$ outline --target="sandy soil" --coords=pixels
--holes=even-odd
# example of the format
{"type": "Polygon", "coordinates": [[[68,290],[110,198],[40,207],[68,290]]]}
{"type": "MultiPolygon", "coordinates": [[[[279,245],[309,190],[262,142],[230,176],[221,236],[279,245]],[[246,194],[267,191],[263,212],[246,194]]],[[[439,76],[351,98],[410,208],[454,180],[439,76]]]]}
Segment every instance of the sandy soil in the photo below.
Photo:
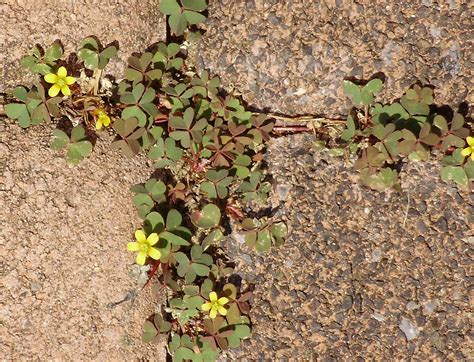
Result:
{"type": "Polygon", "coordinates": [[[143,321],[158,308],[161,301],[151,294],[149,286],[143,293],[137,282],[138,271],[134,265],[133,256],[126,251],[126,242],[132,240],[134,230],[142,225],[131,202],[130,186],[147,179],[150,171],[144,158],[126,159],[109,149],[110,136],[102,135],[91,157],[75,168],[68,167],[63,153],[49,150],[50,130],[42,126],[25,131],[9,123],[0,127],[0,192],[1,306],[0,338],[4,357],[10,360],[132,360],[143,357],[154,360],[162,360],[164,351],[161,347],[140,344],[143,321]]]}

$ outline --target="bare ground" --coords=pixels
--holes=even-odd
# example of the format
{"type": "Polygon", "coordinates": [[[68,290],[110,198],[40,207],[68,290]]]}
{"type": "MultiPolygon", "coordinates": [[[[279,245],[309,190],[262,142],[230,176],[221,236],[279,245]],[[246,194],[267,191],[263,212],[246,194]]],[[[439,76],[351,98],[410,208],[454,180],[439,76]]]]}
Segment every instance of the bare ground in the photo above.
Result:
{"type": "Polygon", "coordinates": [[[0,192],[1,304],[0,341],[4,358],[11,360],[133,360],[142,358],[156,360],[164,359],[164,348],[141,343],[141,331],[145,319],[158,309],[161,301],[152,296],[148,286],[143,292],[137,281],[139,271],[134,265],[134,258],[126,249],[126,242],[133,239],[133,231],[142,225],[131,202],[130,186],[147,179],[149,172],[145,158],[125,159],[109,148],[110,137],[105,134],[101,136],[91,157],[74,168],[68,167],[63,153],[49,150],[51,130],[42,125],[25,131],[13,124],[8,123],[0,126],[0,192]]]}

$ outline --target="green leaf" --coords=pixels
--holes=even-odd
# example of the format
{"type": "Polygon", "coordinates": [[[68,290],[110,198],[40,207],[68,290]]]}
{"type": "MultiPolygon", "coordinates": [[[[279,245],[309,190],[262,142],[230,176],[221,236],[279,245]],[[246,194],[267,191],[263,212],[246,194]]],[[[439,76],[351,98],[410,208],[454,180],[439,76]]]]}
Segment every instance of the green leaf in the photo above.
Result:
{"type": "Polygon", "coordinates": [[[383,86],[383,84],[382,80],[376,78],[369,81],[363,88],[365,91],[374,95],[378,93],[382,90],[383,86]]]}
{"type": "Polygon", "coordinates": [[[145,205],[149,206],[149,210],[150,209],[154,206],[154,200],[147,194],[138,194],[133,196],[133,204],[138,207],[145,205]]]}
{"type": "Polygon", "coordinates": [[[373,103],[374,99],[374,98],[373,94],[369,92],[364,88],[361,91],[361,103],[364,105],[369,105],[373,103]]]}
{"type": "Polygon", "coordinates": [[[161,238],[170,242],[171,244],[176,245],[186,246],[190,244],[188,241],[177,235],[167,231],[165,231],[160,234],[160,238],[161,238]]]}
{"type": "Polygon", "coordinates": [[[152,233],[153,232],[161,232],[164,228],[165,223],[163,218],[161,214],[155,211],[154,211],[146,215],[145,221],[150,225],[152,233]]]}
{"type": "MultiPolygon", "coordinates": [[[[135,69],[131,68],[126,68],[124,73],[127,80],[134,81],[139,81],[141,80],[143,76],[141,72],[135,69]]],[[[136,102],[136,100],[135,100],[131,102],[132,104],[136,102]]]]}
{"type": "Polygon", "coordinates": [[[160,3],[159,8],[160,12],[161,12],[166,15],[170,15],[178,13],[181,11],[181,8],[176,0],[161,0],[160,3]]]}
{"type": "Polygon", "coordinates": [[[62,57],[63,51],[61,44],[57,41],[55,41],[45,52],[44,57],[44,61],[45,59],[46,63],[55,64],[53,63],[62,57]]]}
{"type": "MultiPolygon", "coordinates": [[[[150,103],[154,101],[156,94],[153,88],[149,87],[151,88],[147,88],[139,102],[141,104],[150,103]]],[[[137,97],[136,99],[138,99],[137,97]]]]}
{"type": "Polygon", "coordinates": [[[271,233],[276,237],[284,238],[286,237],[288,233],[288,229],[285,223],[281,222],[280,222],[272,225],[271,229],[271,233]]]}
{"type": "Polygon", "coordinates": [[[347,119],[346,125],[346,129],[342,132],[341,137],[342,140],[347,142],[354,137],[356,128],[354,120],[352,116],[350,114],[347,119]]]}
{"type": "Polygon", "coordinates": [[[6,104],[4,107],[5,112],[8,117],[12,119],[18,119],[18,124],[19,122],[20,127],[25,128],[29,126],[30,124],[30,116],[26,105],[25,104],[15,103],[9,103],[11,104],[6,104]]]}
{"type": "Polygon", "coordinates": [[[173,357],[173,361],[179,362],[189,360],[193,360],[194,354],[194,353],[191,349],[183,347],[179,347],[175,353],[173,357]]]}
{"type": "Polygon", "coordinates": [[[176,209],[172,209],[168,212],[166,222],[166,228],[169,230],[171,230],[181,225],[182,221],[182,217],[178,210],[174,210],[176,209]]]}
{"type": "Polygon", "coordinates": [[[453,117],[452,123],[451,126],[451,130],[454,131],[459,129],[464,126],[465,121],[463,115],[459,113],[456,113],[453,117]]]}
{"type": "Polygon", "coordinates": [[[183,6],[188,9],[199,12],[204,11],[207,7],[207,5],[206,0],[181,0],[183,6]]]}
{"type": "Polygon", "coordinates": [[[88,69],[94,70],[97,69],[99,62],[99,56],[96,51],[84,48],[79,51],[78,56],[84,62],[84,66],[88,69]]]}
{"type": "Polygon", "coordinates": [[[74,142],[78,142],[84,140],[86,137],[85,129],[80,125],[74,127],[71,132],[71,140],[74,142]]]}
{"type": "Polygon", "coordinates": [[[176,141],[171,138],[166,138],[164,145],[167,157],[168,157],[172,160],[176,161],[180,159],[182,156],[183,152],[181,148],[176,147],[176,141]]]}
{"type": "Polygon", "coordinates": [[[54,138],[50,145],[51,148],[57,150],[65,147],[69,142],[69,138],[67,134],[63,131],[58,129],[53,129],[53,134],[54,138]]]}
{"type": "Polygon", "coordinates": [[[110,46],[106,48],[100,53],[100,56],[105,58],[110,59],[116,56],[118,49],[114,46],[110,46]]]}
{"type": "Polygon", "coordinates": [[[30,69],[32,72],[42,74],[40,75],[45,75],[52,72],[52,68],[49,65],[45,64],[34,64],[30,69]]]}
{"type": "Polygon", "coordinates": [[[217,197],[216,187],[210,182],[202,182],[200,186],[201,191],[207,194],[207,198],[212,199],[218,198],[217,197]]]}
{"type": "Polygon", "coordinates": [[[197,226],[202,228],[209,229],[218,226],[220,222],[221,214],[220,209],[216,205],[212,204],[207,204],[209,205],[204,206],[202,210],[193,212],[191,216],[191,221],[197,226]]]}
{"type": "Polygon", "coordinates": [[[186,10],[183,12],[184,16],[189,24],[194,25],[205,22],[206,21],[206,17],[203,15],[197,12],[186,10]]]}
{"type": "Polygon", "coordinates": [[[191,267],[198,276],[205,276],[209,275],[210,269],[208,266],[201,264],[197,263],[193,263],[191,267]]]}
{"type": "Polygon", "coordinates": [[[202,242],[202,246],[203,250],[205,250],[210,246],[217,243],[222,240],[224,236],[221,230],[219,229],[214,229],[206,236],[202,242]]]}
{"type": "Polygon", "coordinates": [[[155,326],[152,322],[148,321],[146,321],[143,326],[142,341],[144,343],[148,343],[152,341],[158,334],[158,332],[155,326]]]}
{"type": "Polygon", "coordinates": [[[180,45],[176,43],[170,43],[169,45],[168,43],[166,50],[167,48],[167,54],[168,58],[172,58],[173,57],[177,54],[179,53],[180,49],[180,45]]]}
{"type": "Polygon", "coordinates": [[[464,170],[469,180],[474,180],[474,161],[469,158],[467,162],[466,162],[464,166],[464,170]]]}
{"type": "Polygon", "coordinates": [[[346,95],[350,97],[354,105],[358,106],[362,105],[361,90],[359,86],[347,80],[344,80],[342,84],[343,90],[346,95]]]}
{"type": "Polygon", "coordinates": [[[257,242],[255,246],[256,251],[261,252],[265,252],[269,250],[271,246],[271,236],[270,231],[266,230],[265,230],[258,232],[257,238],[257,242]]]}
{"type": "Polygon", "coordinates": [[[227,338],[229,345],[230,348],[237,348],[241,345],[241,340],[247,338],[251,335],[251,331],[249,326],[245,324],[240,324],[242,325],[236,325],[235,328],[234,333],[228,337],[227,338]]]}
{"type": "Polygon", "coordinates": [[[84,140],[70,145],[67,153],[68,163],[72,165],[76,165],[91,154],[92,150],[92,145],[90,141],[84,140]]]}
{"type": "Polygon", "coordinates": [[[126,107],[122,112],[122,116],[121,114],[122,119],[126,120],[130,118],[136,118],[138,121],[138,126],[143,127],[145,127],[147,122],[147,118],[146,114],[142,111],[140,107],[136,106],[126,107]]]}
{"type": "Polygon", "coordinates": [[[465,143],[465,141],[459,137],[453,134],[450,134],[443,140],[442,145],[442,149],[445,150],[452,146],[457,147],[463,147],[465,143]]]}
{"type": "Polygon", "coordinates": [[[442,133],[443,134],[447,132],[448,130],[448,124],[446,120],[443,116],[439,115],[436,115],[433,121],[433,124],[438,128],[439,128],[442,133]]]}
{"type": "Polygon", "coordinates": [[[185,14],[178,13],[177,14],[173,14],[169,16],[168,22],[172,33],[178,36],[182,35],[182,34],[186,28],[187,24],[187,21],[184,15],[185,14]]]}
{"type": "Polygon", "coordinates": [[[453,181],[457,183],[459,185],[463,187],[466,187],[468,183],[468,178],[465,171],[462,167],[458,166],[446,166],[442,168],[441,172],[441,176],[442,180],[446,182],[453,181]]]}
{"type": "Polygon", "coordinates": [[[25,103],[27,103],[28,99],[28,93],[27,89],[21,86],[14,88],[12,91],[13,96],[19,100],[25,103]]]}
{"type": "Polygon", "coordinates": [[[81,41],[80,46],[82,48],[87,48],[95,50],[99,50],[99,46],[95,38],[93,37],[86,37],[81,41]]]}

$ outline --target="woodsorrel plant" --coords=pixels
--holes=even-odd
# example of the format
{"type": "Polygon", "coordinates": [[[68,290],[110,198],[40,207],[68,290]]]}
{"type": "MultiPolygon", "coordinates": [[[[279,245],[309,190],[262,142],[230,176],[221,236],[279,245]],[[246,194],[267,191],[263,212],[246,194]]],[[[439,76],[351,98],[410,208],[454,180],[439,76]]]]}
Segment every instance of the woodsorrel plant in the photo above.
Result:
{"type": "MultiPolygon", "coordinates": [[[[239,99],[221,89],[219,79],[206,71],[199,73],[187,63],[185,40],[194,36],[198,24],[205,20],[206,0],[160,0],[160,10],[166,15],[171,36],[168,42],[157,43],[153,49],[129,57],[123,80],[116,84],[104,77],[104,69],[117,52],[118,44],[103,45],[93,36],[81,41],[76,57],[63,57],[63,47],[58,40],[44,50],[38,45],[22,61],[22,66],[38,76],[32,88],[18,87],[11,92],[10,102],[5,105],[6,114],[25,128],[45,121],[56,124],[51,145],[55,149],[67,149],[68,164],[75,165],[91,154],[97,133],[107,129],[116,135],[111,147],[130,157],[145,152],[153,162],[157,172],[144,183],[133,186],[133,202],[144,225],[135,233],[135,241],[129,241],[126,248],[135,253],[137,265],[149,264],[149,279],[156,275],[169,292],[163,314],[155,314],[145,321],[143,339],[147,343],[164,334],[169,339],[168,350],[174,360],[214,361],[221,350],[238,347],[252,333],[249,316],[251,292],[234,281],[232,264],[220,243],[232,227],[243,235],[247,246],[261,253],[283,244],[288,233],[287,225],[271,217],[254,218],[245,216],[250,207],[264,205],[272,188],[261,165],[265,143],[269,141],[274,126],[273,117],[249,112],[239,99]]],[[[399,186],[397,167],[403,160],[420,161],[429,159],[434,149],[443,154],[442,180],[455,182],[461,187],[471,187],[474,179],[474,141],[471,128],[459,112],[448,116],[433,104],[433,90],[427,87],[414,86],[398,101],[388,104],[376,103],[375,98],[384,85],[380,79],[373,79],[367,82],[343,81],[343,89],[353,102],[344,130],[335,141],[344,146],[332,149],[333,155],[358,154],[355,164],[363,184],[377,190],[399,186]]]]}

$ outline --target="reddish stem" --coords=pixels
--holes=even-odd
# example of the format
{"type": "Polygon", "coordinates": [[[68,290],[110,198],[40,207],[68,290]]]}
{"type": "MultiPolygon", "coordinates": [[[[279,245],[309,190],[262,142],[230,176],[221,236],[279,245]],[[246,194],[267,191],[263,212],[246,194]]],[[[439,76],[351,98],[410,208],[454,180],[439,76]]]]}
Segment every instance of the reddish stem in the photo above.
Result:
{"type": "Polygon", "coordinates": [[[277,126],[273,127],[272,131],[276,133],[303,133],[312,132],[312,129],[305,126],[277,126]]]}

